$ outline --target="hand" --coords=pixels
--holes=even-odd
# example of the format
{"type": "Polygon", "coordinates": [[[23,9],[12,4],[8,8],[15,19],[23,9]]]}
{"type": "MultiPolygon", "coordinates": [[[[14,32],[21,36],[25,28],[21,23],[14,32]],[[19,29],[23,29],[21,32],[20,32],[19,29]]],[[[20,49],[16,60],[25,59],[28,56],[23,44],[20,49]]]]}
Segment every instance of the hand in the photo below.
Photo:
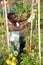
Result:
{"type": "Polygon", "coordinates": [[[30,16],[30,14],[27,14],[28,19],[30,16]]]}
{"type": "Polygon", "coordinates": [[[27,21],[30,23],[34,20],[35,16],[35,13],[29,17],[27,21]]]}
{"type": "Polygon", "coordinates": [[[28,19],[27,21],[30,23],[32,22],[32,14],[28,19]]]}

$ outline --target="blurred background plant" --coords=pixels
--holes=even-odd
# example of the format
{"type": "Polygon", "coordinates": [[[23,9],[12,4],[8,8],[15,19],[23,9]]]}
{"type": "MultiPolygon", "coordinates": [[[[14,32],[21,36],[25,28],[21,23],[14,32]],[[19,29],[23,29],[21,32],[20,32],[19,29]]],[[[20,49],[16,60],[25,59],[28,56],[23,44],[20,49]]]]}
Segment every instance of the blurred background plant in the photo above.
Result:
{"type": "Polygon", "coordinates": [[[33,50],[32,49],[30,53],[30,50],[27,54],[27,52],[22,53],[21,56],[21,60],[20,65],[39,65],[38,56],[38,54],[33,50]]]}
{"type": "MultiPolygon", "coordinates": [[[[33,30],[32,44],[34,44],[32,46],[35,46],[34,49],[32,49],[33,51],[30,51],[30,25],[25,28],[25,29],[22,30],[22,31],[20,31],[20,35],[24,35],[25,39],[24,39],[26,42],[25,48],[23,49],[25,51],[20,55],[21,57],[20,57],[20,60],[21,60],[20,65],[32,65],[32,64],[35,65],[36,64],[36,65],[39,65],[39,61],[38,62],[39,58],[38,58],[38,52],[39,50],[38,50],[38,31],[37,31],[37,28],[38,26],[36,28],[36,24],[35,23],[36,21],[34,20],[34,23],[33,23],[33,29],[32,29],[33,30]],[[33,52],[33,51],[35,51],[33,52]]],[[[16,59],[15,62],[17,62],[18,63],[18,61],[17,61],[17,56],[15,57],[14,51],[13,50],[12,46],[10,45],[10,48],[8,49],[8,46],[6,42],[6,28],[5,28],[5,18],[2,17],[3,16],[3,12],[2,9],[0,9],[0,65],[6,65],[6,62],[8,60],[10,61],[10,63],[14,61],[13,59],[16,59]],[[14,55],[11,57],[9,58],[10,53],[11,55],[14,55]],[[14,58],[13,57],[14,57],[14,58]]],[[[16,0],[16,6],[11,6],[9,7],[9,12],[13,12],[16,13],[16,15],[18,15],[19,17],[23,15],[26,15],[26,14],[30,13],[31,8],[30,7],[31,7],[31,0],[28,0],[28,5],[26,6],[26,8],[23,7],[23,0],[16,0]]],[[[41,3],[40,11],[42,11],[40,12],[40,19],[41,19],[40,26],[41,26],[41,56],[42,56],[42,65],[43,65],[43,0],[40,1],[41,3]]],[[[0,3],[2,0],[0,0],[0,3]]],[[[35,8],[37,8],[37,6],[35,8]]],[[[22,24],[21,22],[20,24],[22,24]]],[[[17,64],[15,63],[15,65],[17,64]]],[[[9,0],[10,1],[10,0],[9,0]]],[[[26,1],[26,0],[25,0],[26,1]]],[[[36,1],[36,0],[35,0],[36,1]]],[[[11,5],[11,4],[10,4],[11,5]]]]}

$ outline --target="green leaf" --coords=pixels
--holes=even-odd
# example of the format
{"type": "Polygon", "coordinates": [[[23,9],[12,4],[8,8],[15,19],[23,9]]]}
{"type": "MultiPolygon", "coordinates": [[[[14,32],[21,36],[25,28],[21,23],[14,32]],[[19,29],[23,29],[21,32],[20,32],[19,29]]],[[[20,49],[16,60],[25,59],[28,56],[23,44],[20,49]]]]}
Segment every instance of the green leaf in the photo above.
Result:
{"type": "Polygon", "coordinates": [[[43,14],[42,12],[40,16],[41,18],[42,20],[43,18],[43,14]]]}

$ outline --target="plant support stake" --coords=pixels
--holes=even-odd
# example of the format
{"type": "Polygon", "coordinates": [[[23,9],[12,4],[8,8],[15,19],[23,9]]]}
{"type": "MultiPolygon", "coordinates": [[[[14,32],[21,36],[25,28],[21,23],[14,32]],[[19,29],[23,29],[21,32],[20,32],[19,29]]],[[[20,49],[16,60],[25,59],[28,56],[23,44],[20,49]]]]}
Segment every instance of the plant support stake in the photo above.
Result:
{"type": "MultiPolygon", "coordinates": [[[[30,50],[31,52],[31,48],[32,40],[32,23],[31,21],[31,25],[30,36],[30,50]]],[[[32,3],[31,8],[31,14],[35,13],[33,12],[34,8],[34,0],[31,0],[32,3]]]]}
{"type": "Polygon", "coordinates": [[[4,1],[5,13],[6,25],[6,29],[7,39],[8,49],[9,47],[9,38],[8,29],[8,25],[7,14],[6,4],[6,0],[4,0],[4,1]]]}
{"type": "Polygon", "coordinates": [[[40,0],[38,0],[38,33],[39,45],[39,62],[40,60],[39,64],[41,65],[41,45],[40,34],[40,0]]]}

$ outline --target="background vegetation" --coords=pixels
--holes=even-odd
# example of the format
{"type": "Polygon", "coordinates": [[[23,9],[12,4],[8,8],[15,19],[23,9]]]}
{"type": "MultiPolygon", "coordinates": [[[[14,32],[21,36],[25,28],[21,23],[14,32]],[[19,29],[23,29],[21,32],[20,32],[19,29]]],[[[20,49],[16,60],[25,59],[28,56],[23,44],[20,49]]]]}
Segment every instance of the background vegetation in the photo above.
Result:
{"type": "MultiPolygon", "coordinates": [[[[32,45],[31,45],[32,50],[30,51],[29,45],[30,45],[30,25],[25,28],[25,29],[22,30],[22,31],[20,31],[20,35],[24,35],[25,38],[25,41],[26,41],[26,47],[23,49],[25,51],[20,55],[21,57],[20,57],[20,61],[22,61],[20,62],[20,65],[39,65],[38,51],[40,51],[38,50],[38,29],[37,28],[38,28],[38,26],[36,26],[35,22],[36,24],[37,16],[36,16],[36,19],[34,20],[34,22],[33,22],[33,27],[32,30],[33,30],[32,45]],[[23,34],[23,33],[25,33],[23,34]]],[[[13,61],[14,62],[14,61],[17,62],[17,64],[14,64],[17,65],[18,64],[17,56],[15,57],[15,54],[14,54],[15,53],[12,47],[11,47],[11,44],[10,47],[11,49],[8,49],[7,42],[6,42],[6,28],[5,28],[5,19],[2,16],[3,15],[2,9],[0,8],[0,65],[4,64],[3,65],[6,65],[6,60],[8,60],[12,62],[13,61]],[[9,55],[12,54],[13,56],[12,56],[9,58],[9,55]],[[15,61],[14,58],[17,60],[15,61]],[[13,50],[13,51],[12,51],[13,50]],[[13,58],[14,57],[14,58],[13,58]]],[[[6,12],[13,12],[16,13],[16,15],[18,15],[18,16],[22,16],[27,14],[30,13],[30,10],[31,10],[31,0],[28,0],[26,4],[26,7],[23,7],[23,1],[22,0],[16,0],[16,4],[12,6],[9,7],[9,11],[6,12]]],[[[41,4],[41,6],[40,6],[40,19],[41,19],[40,26],[41,26],[41,57],[42,57],[42,65],[43,65],[43,0],[40,1],[41,4]]],[[[35,7],[37,9],[37,5],[35,7]]],[[[36,15],[37,15],[37,12],[36,12],[36,15]]],[[[22,23],[19,23],[22,24],[22,23]]],[[[1,0],[0,1],[1,2],[1,0]]],[[[8,10],[8,8],[7,9],[8,10]]],[[[9,1],[9,0],[8,1],[9,1]]]]}

